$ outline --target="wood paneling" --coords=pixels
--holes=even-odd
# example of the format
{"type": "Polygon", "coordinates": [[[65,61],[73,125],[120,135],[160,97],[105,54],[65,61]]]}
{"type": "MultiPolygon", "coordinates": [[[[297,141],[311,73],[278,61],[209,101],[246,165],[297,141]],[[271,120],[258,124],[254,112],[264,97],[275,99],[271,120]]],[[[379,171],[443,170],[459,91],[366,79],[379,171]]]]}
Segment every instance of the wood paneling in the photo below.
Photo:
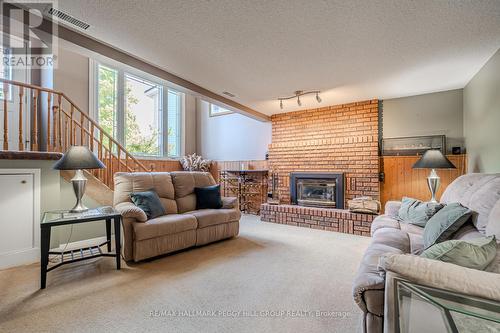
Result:
{"type": "MultiPolygon", "coordinates": [[[[401,200],[403,196],[411,197],[423,200],[430,200],[430,192],[427,185],[427,177],[430,171],[427,169],[412,169],[413,164],[419,159],[419,156],[385,156],[380,158],[381,170],[385,173],[385,178],[381,185],[381,197],[382,207],[384,207],[386,202],[390,200],[401,200]]],[[[441,185],[437,195],[438,200],[446,187],[457,177],[467,172],[466,155],[447,155],[448,159],[456,166],[456,169],[448,170],[437,170],[438,175],[441,177],[441,185]]]]}
{"type": "Polygon", "coordinates": [[[210,171],[216,181],[219,182],[219,174],[221,170],[238,170],[242,169],[251,170],[257,170],[268,169],[269,165],[268,166],[268,161],[264,160],[247,160],[243,161],[214,161],[210,171]]]}
{"type": "Polygon", "coordinates": [[[181,170],[183,170],[179,160],[160,160],[162,159],[157,160],[151,159],[152,160],[141,159],[140,160],[149,170],[157,172],[183,171],[181,170]]]}

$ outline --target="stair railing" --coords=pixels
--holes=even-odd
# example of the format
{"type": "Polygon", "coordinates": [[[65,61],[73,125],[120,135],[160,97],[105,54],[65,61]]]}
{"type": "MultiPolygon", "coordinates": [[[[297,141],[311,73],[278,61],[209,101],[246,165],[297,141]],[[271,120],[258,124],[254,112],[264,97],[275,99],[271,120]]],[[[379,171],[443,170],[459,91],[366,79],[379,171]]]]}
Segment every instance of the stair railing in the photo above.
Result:
{"type": "Polygon", "coordinates": [[[83,145],[89,147],[107,167],[105,169],[91,171],[93,175],[110,188],[113,189],[113,174],[122,171],[127,172],[150,171],[107,132],[93,119],[81,109],[64,93],[34,85],[0,78],[2,84],[3,114],[3,136],[0,136],[3,141],[2,150],[64,152],[72,145],[83,145]],[[15,133],[17,129],[17,134],[15,139],[9,133],[15,133]]]}

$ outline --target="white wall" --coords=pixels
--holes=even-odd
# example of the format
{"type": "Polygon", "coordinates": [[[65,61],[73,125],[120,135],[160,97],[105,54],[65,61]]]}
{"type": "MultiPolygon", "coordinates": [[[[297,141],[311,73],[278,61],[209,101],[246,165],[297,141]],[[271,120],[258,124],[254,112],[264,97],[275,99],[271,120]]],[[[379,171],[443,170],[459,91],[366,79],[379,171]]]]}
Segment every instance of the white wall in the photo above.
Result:
{"type": "Polygon", "coordinates": [[[88,113],[89,107],[89,59],[87,56],[81,55],[68,49],[59,46],[58,55],[58,66],[54,71],[54,83],[53,81],[54,90],[63,92],[85,112],[88,113]]]}
{"type": "Polygon", "coordinates": [[[208,159],[217,160],[263,160],[271,142],[271,123],[258,121],[240,114],[236,113],[212,117],[209,116],[209,103],[198,99],[197,118],[197,153],[208,159]]]}
{"type": "Polygon", "coordinates": [[[383,100],[382,128],[383,138],[430,135],[446,135],[448,152],[450,152],[452,147],[459,146],[464,148],[463,117],[463,89],[447,91],[414,96],[392,99],[383,100]]]}
{"type": "Polygon", "coordinates": [[[469,171],[474,172],[486,172],[495,173],[500,172],[500,48],[489,60],[464,88],[464,130],[468,152],[468,161],[469,171]]]}

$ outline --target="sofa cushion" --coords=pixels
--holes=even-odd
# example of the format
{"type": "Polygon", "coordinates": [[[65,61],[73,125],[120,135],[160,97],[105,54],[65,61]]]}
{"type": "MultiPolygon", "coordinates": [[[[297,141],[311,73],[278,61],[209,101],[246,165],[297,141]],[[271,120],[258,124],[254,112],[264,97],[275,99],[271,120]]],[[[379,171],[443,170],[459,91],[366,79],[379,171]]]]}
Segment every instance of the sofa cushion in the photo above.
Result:
{"type": "Polygon", "coordinates": [[[204,187],[217,184],[210,173],[202,172],[188,172],[180,171],[178,172],[170,172],[175,192],[175,199],[177,203],[178,213],[184,213],[190,211],[196,210],[196,197],[194,193],[194,187],[204,187]]]}
{"type": "Polygon", "coordinates": [[[467,222],[472,214],[471,210],[463,206],[459,203],[450,203],[434,215],[428,222],[425,227],[423,236],[424,240],[424,247],[427,248],[437,243],[447,240],[467,222]]]}
{"type": "Polygon", "coordinates": [[[137,172],[131,173],[119,172],[114,174],[114,206],[122,202],[132,202],[129,195],[134,192],[139,192],[153,190],[157,193],[167,214],[173,214],[177,213],[177,205],[175,201],[174,190],[170,173],[164,172],[137,172]]]}
{"type": "Polygon", "coordinates": [[[401,206],[398,212],[398,220],[408,223],[414,224],[421,227],[424,227],[429,219],[445,205],[433,202],[424,202],[420,200],[406,197],[403,197],[401,206]]]}
{"type": "Polygon", "coordinates": [[[197,220],[198,224],[198,228],[203,228],[208,226],[226,223],[240,220],[241,212],[236,209],[199,209],[201,210],[196,210],[185,213],[185,215],[190,215],[194,216],[197,220]]]}
{"type": "Polygon", "coordinates": [[[399,221],[392,217],[387,215],[381,215],[376,217],[375,217],[371,225],[371,235],[373,236],[376,231],[380,229],[387,228],[400,229],[400,225],[399,221]]]}
{"type": "Polygon", "coordinates": [[[148,219],[157,218],[155,217],[161,216],[166,214],[166,211],[163,206],[158,195],[153,189],[149,191],[139,192],[134,192],[130,194],[131,199],[135,205],[141,209],[146,215],[148,219]]]}
{"type": "Polygon", "coordinates": [[[489,220],[485,230],[486,235],[489,236],[495,236],[497,240],[497,242],[500,242],[500,199],[493,208],[490,213],[489,220]]]}
{"type": "Polygon", "coordinates": [[[489,237],[482,237],[467,241],[463,240],[450,240],[431,246],[420,255],[425,258],[433,259],[456,264],[460,266],[475,269],[484,270],[495,258],[497,250],[497,244],[494,236],[489,237]]]}
{"type": "Polygon", "coordinates": [[[191,215],[177,214],[169,214],[149,220],[144,223],[135,223],[133,224],[135,235],[135,240],[141,240],[153,238],[165,235],[173,234],[189,230],[193,230],[197,228],[197,221],[195,217],[191,215]]]}
{"type": "Polygon", "coordinates": [[[447,204],[454,202],[458,202],[474,211],[473,222],[477,229],[484,235],[487,224],[491,221],[490,216],[491,211],[496,204],[500,199],[500,173],[494,174],[471,173],[459,177],[452,182],[446,189],[441,198],[441,202],[447,204]]]}
{"type": "Polygon", "coordinates": [[[195,187],[196,203],[196,210],[203,209],[218,209],[222,208],[223,204],[221,197],[220,188],[220,184],[204,187],[195,187]]]}

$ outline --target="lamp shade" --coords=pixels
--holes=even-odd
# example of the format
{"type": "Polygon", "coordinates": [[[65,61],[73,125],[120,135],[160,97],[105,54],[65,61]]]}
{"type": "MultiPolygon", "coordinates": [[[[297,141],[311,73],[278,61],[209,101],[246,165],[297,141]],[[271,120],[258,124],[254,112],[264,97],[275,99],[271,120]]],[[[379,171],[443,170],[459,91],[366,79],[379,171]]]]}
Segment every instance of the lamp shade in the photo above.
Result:
{"type": "Polygon", "coordinates": [[[60,160],[56,162],[53,168],[57,170],[67,170],[90,169],[102,169],[106,167],[87,147],[83,146],[71,146],[60,160]]]}
{"type": "Polygon", "coordinates": [[[455,169],[456,167],[442,154],[440,150],[431,149],[426,151],[418,161],[414,164],[412,168],[416,168],[438,169],[455,169]]]}

